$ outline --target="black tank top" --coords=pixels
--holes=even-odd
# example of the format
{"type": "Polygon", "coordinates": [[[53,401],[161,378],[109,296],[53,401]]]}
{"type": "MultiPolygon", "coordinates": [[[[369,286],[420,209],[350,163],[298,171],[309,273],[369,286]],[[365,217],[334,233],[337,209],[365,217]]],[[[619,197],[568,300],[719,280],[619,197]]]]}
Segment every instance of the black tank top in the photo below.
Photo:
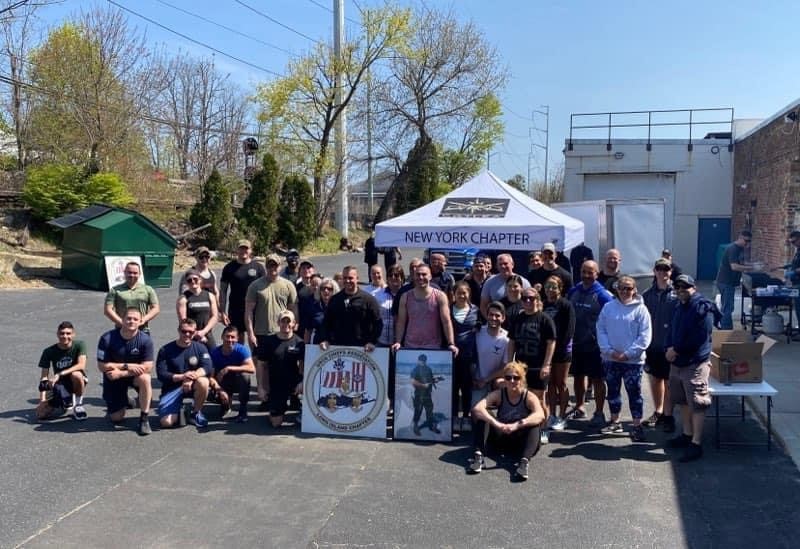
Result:
{"type": "Polygon", "coordinates": [[[526,389],[516,403],[511,403],[507,391],[504,387],[501,391],[501,402],[497,412],[497,419],[503,423],[512,423],[520,420],[528,416],[531,412],[527,405],[527,398],[528,390],[526,389]]]}

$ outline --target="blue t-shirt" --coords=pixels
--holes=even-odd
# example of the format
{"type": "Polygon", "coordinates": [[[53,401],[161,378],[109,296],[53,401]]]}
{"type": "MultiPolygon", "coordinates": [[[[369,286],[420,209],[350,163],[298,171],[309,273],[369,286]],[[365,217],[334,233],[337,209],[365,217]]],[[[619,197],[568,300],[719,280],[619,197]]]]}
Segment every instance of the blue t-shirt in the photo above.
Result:
{"type": "Polygon", "coordinates": [[[226,355],[222,352],[223,346],[221,345],[212,350],[210,354],[214,371],[217,372],[228,366],[241,366],[246,360],[251,358],[251,353],[248,347],[239,343],[235,343],[230,354],[226,355]]]}
{"type": "Polygon", "coordinates": [[[101,337],[98,343],[96,358],[98,362],[127,363],[140,364],[147,361],[152,361],[154,357],[154,348],[152,340],[148,334],[138,330],[132,339],[127,340],[123,338],[119,328],[105,333],[101,337]]]}
{"type": "Polygon", "coordinates": [[[183,382],[176,382],[171,378],[175,374],[181,374],[202,368],[210,376],[212,372],[211,360],[207,349],[205,345],[196,341],[191,341],[187,347],[181,347],[175,340],[162,347],[159,351],[156,363],[157,378],[162,382],[162,395],[180,386],[183,382]]]}

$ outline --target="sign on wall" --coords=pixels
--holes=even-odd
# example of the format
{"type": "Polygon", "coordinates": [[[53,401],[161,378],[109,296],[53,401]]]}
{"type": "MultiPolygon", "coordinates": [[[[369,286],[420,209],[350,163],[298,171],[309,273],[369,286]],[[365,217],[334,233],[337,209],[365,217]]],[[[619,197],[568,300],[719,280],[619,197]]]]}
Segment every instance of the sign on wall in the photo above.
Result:
{"type": "Polygon", "coordinates": [[[109,289],[124,283],[125,281],[124,271],[125,265],[132,262],[138,264],[140,268],[140,276],[137,283],[146,284],[144,272],[140,256],[105,256],[105,264],[107,280],[109,289]]]}
{"type": "Polygon", "coordinates": [[[353,437],[386,438],[387,381],[389,349],[379,348],[370,353],[366,352],[360,347],[349,347],[333,346],[323,352],[317,345],[306,345],[303,390],[303,410],[302,432],[353,437]]]}

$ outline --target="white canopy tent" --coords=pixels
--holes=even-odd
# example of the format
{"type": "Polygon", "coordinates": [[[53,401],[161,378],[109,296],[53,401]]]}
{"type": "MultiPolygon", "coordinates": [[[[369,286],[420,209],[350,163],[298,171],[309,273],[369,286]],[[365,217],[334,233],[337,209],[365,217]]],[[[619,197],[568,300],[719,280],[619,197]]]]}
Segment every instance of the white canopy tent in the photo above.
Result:
{"type": "Polygon", "coordinates": [[[380,247],[403,247],[476,248],[510,250],[539,250],[544,243],[551,242],[560,250],[569,250],[584,241],[584,224],[525,195],[502,181],[489,171],[484,171],[475,177],[441,198],[410,212],[376,225],[375,230],[376,245],[380,247]]]}

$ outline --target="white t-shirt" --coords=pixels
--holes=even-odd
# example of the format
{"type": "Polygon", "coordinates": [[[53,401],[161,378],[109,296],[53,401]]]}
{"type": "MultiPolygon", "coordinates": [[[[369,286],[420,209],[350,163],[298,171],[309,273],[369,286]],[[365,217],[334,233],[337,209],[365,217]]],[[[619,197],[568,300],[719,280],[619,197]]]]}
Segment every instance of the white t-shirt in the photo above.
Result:
{"type": "Polygon", "coordinates": [[[493,336],[488,333],[488,326],[483,326],[476,336],[477,356],[478,354],[476,378],[485,380],[491,373],[496,371],[502,367],[506,362],[507,358],[507,351],[509,340],[507,332],[501,328],[497,336],[493,336]]]}
{"type": "MultiPolygon", "coordinates": [[[[487,279],[482,288],[481,294],[481,298],[488,297],[490,302],[502,300],[506,293],[506,289],[505,285],[507,280],[500,274],[496,274],[487,279]]],[[[526,278],[521,276],[523,289],[530,288],[530,283],[526,278]]]]}

